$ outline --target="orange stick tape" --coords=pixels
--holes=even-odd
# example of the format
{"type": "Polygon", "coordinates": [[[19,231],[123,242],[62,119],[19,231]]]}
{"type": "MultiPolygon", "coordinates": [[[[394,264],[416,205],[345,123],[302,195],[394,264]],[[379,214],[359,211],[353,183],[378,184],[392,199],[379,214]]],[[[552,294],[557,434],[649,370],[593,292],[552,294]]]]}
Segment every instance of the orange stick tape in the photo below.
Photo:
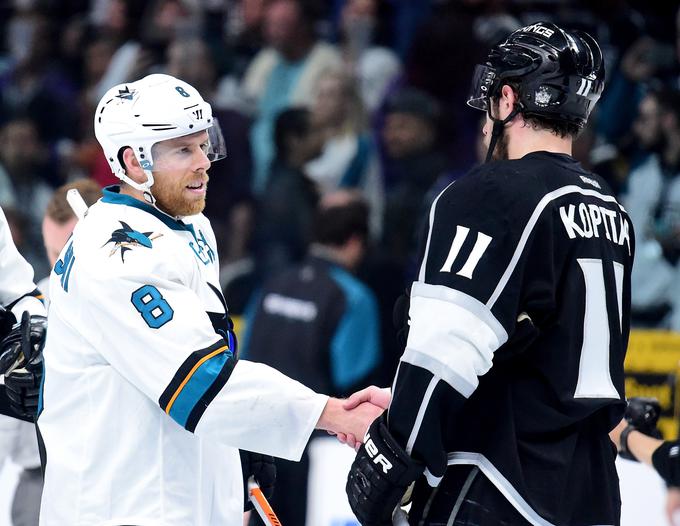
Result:
{"type": "Polygon", "coordinates": [[[249,499],[253,504],[254,507],[264,522],[268,526],[282,526],[282,525],[262,491],[252,478],[248,482],[249,494],[249,499]]]}

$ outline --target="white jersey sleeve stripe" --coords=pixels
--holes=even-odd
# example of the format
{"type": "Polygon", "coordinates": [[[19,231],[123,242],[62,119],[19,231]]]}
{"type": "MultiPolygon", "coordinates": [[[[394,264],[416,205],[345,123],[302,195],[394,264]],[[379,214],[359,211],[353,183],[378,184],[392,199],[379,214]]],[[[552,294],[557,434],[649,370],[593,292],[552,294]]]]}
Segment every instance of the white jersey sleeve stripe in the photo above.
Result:
{"type": "Polygon", "coordinates": [[[478,386],[478,377],[486,373],[492,366],[493,354],[508,338],[507,334],[483,305],[465,294],[444,287],[417,283],[413,286],[410,308],[411,327],[402,361],[406,362],[426,369],[440,377],[465,397],[469,397],[478,386]],[[470,307],[478,304],[478,308],[470,307]]]}

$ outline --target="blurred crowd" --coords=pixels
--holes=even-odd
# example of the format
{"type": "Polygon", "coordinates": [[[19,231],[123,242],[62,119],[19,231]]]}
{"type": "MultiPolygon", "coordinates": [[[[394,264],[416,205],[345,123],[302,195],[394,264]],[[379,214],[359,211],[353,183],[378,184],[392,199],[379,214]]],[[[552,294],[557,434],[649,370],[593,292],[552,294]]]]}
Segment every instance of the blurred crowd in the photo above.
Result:
{"type": "Polygon", "coordinates": [[[354,192],[368,208],[368,227],[360,261],[349,269],[376,298],[382,361],[373,380],[385,385],[392,377],[399,349],[392,328],[392,305],[416,273],[420,230],[430,204],[439,192],[480,160],[481,115],[465,105],[473,66],[482,61],[489,47],[517,28],[541,19],[590,32],[602,46],[607,66],[607,83],[602,100],[576,144],[575,155],[583,164],[608,180],[631,214],[638,241],[633,283],[634,325],[680,329],[680,12],[673,2],[532,0],[18,0],[0,3],[0,204],[9,218],[15,242],[41,279],[50,271],[41,238],[41,224],[49,201],[57,186],[85,177],[102,186],[117,183],[93,135],[93,111],[101,96],[113,85],[154,73],[169,73],[194,85],[213,106],[226,140],[229,157],[212,166],[206,212],[217,234],[223,288],[232,314],[243,315],[257,307],[254,297],[270,278],[307,258],[313,247],[318,206],[339,190],[354,192]]]}

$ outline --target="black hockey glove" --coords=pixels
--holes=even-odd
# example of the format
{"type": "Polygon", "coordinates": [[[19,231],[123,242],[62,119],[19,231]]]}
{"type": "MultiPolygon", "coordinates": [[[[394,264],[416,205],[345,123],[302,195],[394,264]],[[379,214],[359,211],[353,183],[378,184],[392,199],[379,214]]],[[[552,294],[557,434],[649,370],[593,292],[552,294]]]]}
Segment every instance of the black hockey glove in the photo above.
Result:
{"type": "Polygon", "coordinates": [[[7,374],[16,369],[22,368],[31,363],[35,364],[40,361],[45,340],[47,325],[47,320],[44,316],[34,315],[24,312],[21,321],[14,324],[10,332],[0,343],[0,374],[7,374]]]}
{"type": "Polygon", "coordinates": [[[276,476],[276,467],[274,459],[272,456],[261,454],[243,450],[240,450],[241,463],[244,486],[244,511],[252,510],[253,506],[249,499],[248,479],[252,476],[258,484],[264,495],[269,500],[272,496],[274,491],[276,476]]]}
{"type": "Polygon", "coordinates": [[[657,448],[652,455],[652,463],[657,472],[661,476],[668,486],[673,487],[680,488],[680,441],[667,442],[657,448]]]}
{"type": "Polygon", "coordinates": [[[13,312],[4,308],[4,307],[0,305],[0,341],[4,340],[10,332],[12,328],[17,321],[15,316],[13,312]]]}
{"type": "Polygon", "coordinates": [[[349,472],[346,488],[349,504],[360,523],[364,526],[392,526],[392,513],[400,503],[409,486],[423,473],[424,466],[411,458],[389,433],[384,414],[371,424],[349,472]]]}
{"type": "Polygon", "coordinates": [[[661,439],[661,435],[656,426],[661,412],[660,403],[654,398],[638,397],[634,397],[628,400],[628,405],[625,412],[624,417],[628,424],[621,434],[620,439],[620,448],[619,453],[621,457],[629,460],[638,461],[628,448],[628,436],[631,431],[635,430],[652,437],[661,439]]]}
{"type": "Polygon", "coordinates": [[[40,388],[43,372],[42,360],[37,363],[27,365],[26,369],[18,369],[5,376],[6,393],[10,403],[10,408],[18,415],[26,419],[33,421],[37,416],[40,388]]]}

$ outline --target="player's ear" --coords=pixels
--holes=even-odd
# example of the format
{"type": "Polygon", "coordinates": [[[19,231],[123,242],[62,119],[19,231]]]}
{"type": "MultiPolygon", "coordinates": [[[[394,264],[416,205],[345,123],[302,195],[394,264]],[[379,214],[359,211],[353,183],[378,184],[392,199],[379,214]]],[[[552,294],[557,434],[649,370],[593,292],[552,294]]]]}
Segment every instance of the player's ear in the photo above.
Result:
{"type": "Polygon", "coordinates": [[[147,178],[146,175],[140,165],[138,160],[131,147],[123,147],[119,153],[120,160],[125,169],[127,175],[136,182],[141,183],[145,182],[147,178]]]}
{"type": "Polygon", "coordinates": [[[502,86],[500,95],[499,100],[499,108],[500,118],[504,118],[511,113],[514,108],[517,101],[517,96],[515,92],[511,86],[506,84],[502,86]]]}

